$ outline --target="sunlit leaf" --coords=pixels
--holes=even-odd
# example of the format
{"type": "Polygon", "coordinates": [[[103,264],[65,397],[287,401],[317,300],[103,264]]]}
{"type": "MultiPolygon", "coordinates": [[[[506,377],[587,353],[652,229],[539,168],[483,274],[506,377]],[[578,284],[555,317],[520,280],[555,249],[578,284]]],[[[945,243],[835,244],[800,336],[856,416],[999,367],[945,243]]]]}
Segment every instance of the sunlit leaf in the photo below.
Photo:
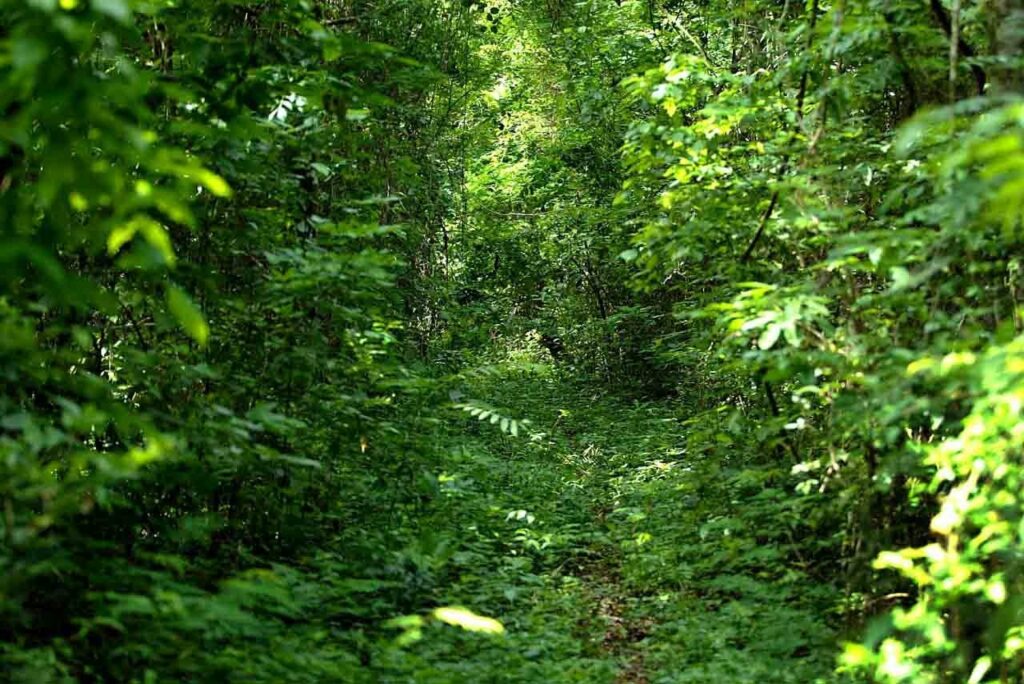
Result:
{"type": "Polygon", "coordinates": [[[435,618],[447,624],[459,627],[468,631],[491,634],[499,634],[505,631],[504,626],[498,621],[492,618],[481,616],[467,609],[460,607],[442,607],[434,610],[432,614],[435,618]]]}

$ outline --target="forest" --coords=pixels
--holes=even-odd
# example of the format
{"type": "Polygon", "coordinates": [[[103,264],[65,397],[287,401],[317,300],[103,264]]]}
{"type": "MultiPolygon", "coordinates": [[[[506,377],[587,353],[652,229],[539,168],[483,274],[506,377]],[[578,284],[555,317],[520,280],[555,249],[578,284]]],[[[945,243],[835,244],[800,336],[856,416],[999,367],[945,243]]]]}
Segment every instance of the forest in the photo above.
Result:
{"type": "Polygon", "coordinates": [[[16,684],[232,683],[957,684],[1024,682],[1024,0],[0,0],[0,681],[16,684]]]}

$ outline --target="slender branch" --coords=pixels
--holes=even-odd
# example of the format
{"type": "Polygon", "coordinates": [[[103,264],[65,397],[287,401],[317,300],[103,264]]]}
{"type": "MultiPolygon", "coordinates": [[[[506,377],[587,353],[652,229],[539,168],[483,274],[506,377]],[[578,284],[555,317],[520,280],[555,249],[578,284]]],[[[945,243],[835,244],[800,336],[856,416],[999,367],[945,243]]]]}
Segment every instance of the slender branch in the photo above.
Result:
{"type": "MultiPolygon", "coordinates": [[[[972,58],[977,54],[958,32],[954,39],[953,25],[951,18],[940,0],[928,0],[933,15],[946,35],[947,39],[955,40],[959,54],[966,59],[972,58]]],[[[983,95],[987,79],[985,71],[977,64],[971,63],[970,68],[975,80],[978,95],[983,95]]]]}
{"type": "Polygon", "coordinates": [[[813,44],[814,32],[816,28],[819,9],[819,5],[818,0],[813,0],[812,6],[810,10],[809,24],[806,42],[804,48],[803,64],[796,105],[798,121],[802,123],[803,117],[803,111],[808,83],[810,70],[808,64],[810,50],[813,44]]]}
{"type": "MultiPolygon", "coordinates": [[[[740,259],[741,263],[746,263],[749,259],[754,249],[760,240],[771,217],[778,203],[780,195],[780,191],[777,187],[772,195],[768,206],[762,216],[757,230],[740,259]]],[[[784,163],[780,169],[776,180],[779,181],[784,174],[789,163],[784,163]]]]}
{"type": "MultiPolygon", "coordinates": [[[[797,120],[790,135],[789,142],[794,142],[803,123],[803,112],[809,80],[809,67],[808,63],[816,26],[819,9],[818,0],[813,0],[809,10],[810,16],[807,37],[804,48],[804,56],[796,103],[797,120]]],[[[780,199],[780,190],[777,186],[772,195],[767,208],[762,215],[759,225],[755,233],[740,259],[741,264],[747,262],[764,234],[768,223],[780,199]]],[[[787,150],[776,176],[776,183],[781,182],[789,169],[791,153],[787,150]]]]}
{"type": "Polygon", "coordinates": [[[957,69],[958,65],[960,33],[960,21],[961,5],[960,0],[953,0],[951,14],[951,30],[949,38],[949,103],[953,104],[956,100],[957,69]]]}
{"type": "Polygon", "coordinates": [[[126,305],[122,303],[122,310],[130,324],[130,325],[136,336],[140,348],[145,351],[150,351],[150,346],[143,335],[141,329],[130,308],[126,305]]]}

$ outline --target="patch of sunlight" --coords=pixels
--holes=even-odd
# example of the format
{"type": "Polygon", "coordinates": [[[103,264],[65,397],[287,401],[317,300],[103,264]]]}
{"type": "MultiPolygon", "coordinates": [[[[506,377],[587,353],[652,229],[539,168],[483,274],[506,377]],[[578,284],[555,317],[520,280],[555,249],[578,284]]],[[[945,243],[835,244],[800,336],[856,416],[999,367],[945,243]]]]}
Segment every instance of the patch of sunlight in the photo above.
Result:
{"type": "Polygon", "coordinates": [[[289,95],[281,99],[268,116],[268,120],[274,121],[282,123],[286,121],[290,113],[294,111],[297,112],[302,112],[308,100],[304,97],[295,93],[290,93],[289,95]]]}
{"type": "Polygon", "coordinates": [[[170,441],[160,436],[148,438],[144,447],[137,447],[133,448],[127,453],[127,457],[131,464],[137,467],[141,467],[166,455],[170,449],[171,445],[170,441]]]}
{"type": "Polygon", "coordinates": [[[522,509],[509,511],[506,517],[506,521],[525,521],[526,524],[531,524],[535,521],[535,517],[527,511],[522,509]]]}
{"type": "Polygon", "coordinates": [[[486,92],[487,96],[496,103],[499,102],[509,94],[510,90],[510,85],[508,80],[505,76],[501,76],[498,80],[497,84],[490,90],[486,92]]]}

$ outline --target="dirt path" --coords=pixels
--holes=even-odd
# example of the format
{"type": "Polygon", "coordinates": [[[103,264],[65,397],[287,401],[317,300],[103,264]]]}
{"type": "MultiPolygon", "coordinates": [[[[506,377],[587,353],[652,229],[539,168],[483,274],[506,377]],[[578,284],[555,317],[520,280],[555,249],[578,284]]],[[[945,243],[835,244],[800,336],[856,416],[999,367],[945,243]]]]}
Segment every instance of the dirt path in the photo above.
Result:
{"type": "MultiPolygon", "coordinates": [[[[586,592],[591,598],[591,606],[596,608],[596,618],[601,628],[599,650],[609,659],[618,663],[619,669],[615,679],[615,684],[648,684],[649,680],[644,651],[645,641],[651,633],[655,623],[650,618],[637,616],[632,604],[636,601],[623,580],[621,570],[621,555],[610,545],[604,552],[578,568],[578,575],[583,581],[586,592]]],[[[607,518],[608,510],[599,506],[594,512],[593,523],[596,528],[609,533],[607,518]]],[[[585,616],[582,620],[589,620],[592,616],[585,616]]]]}
{"type": "Polygon", "coordinates": [[[643,642],[650,633],[653,623],[648,619],[640,619],[630,615],[628,603],[629,598],[616,575],[592,577],[600,618],[606,625],[602,646],[610,657],[622,664],[616,679],[617,684],[648,684],[648,679],[644,659],[643,642]]]}

